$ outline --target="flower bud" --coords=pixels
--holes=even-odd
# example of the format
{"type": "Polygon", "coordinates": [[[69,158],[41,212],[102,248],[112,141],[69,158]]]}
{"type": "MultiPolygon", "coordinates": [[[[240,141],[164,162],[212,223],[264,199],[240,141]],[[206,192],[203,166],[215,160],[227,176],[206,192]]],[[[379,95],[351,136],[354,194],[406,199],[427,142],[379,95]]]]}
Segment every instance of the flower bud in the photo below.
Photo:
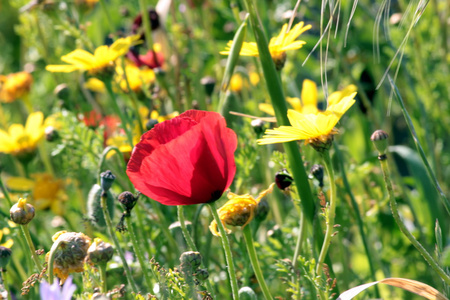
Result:
{"type": "MultiPolygon", "coordinates": [[[[106,226],[106,223],[101,205],[102,188],[96,183],[91,189],[88,195],[87,208],[87,212],[89,220],[95,225],[101,227],[106,226]]],[[[109,190],[106,194],[107,198],[106,203],[107,201],[107,209],[112,220],[114,215],[114,211],[115,205],[114,206],[115,199],[109,190]]]]}
{"type": "Polygon", "coordinates": [[[323,180],[324,178],[324,168],[322,165],[318,164],[314,164],[311,168],[310,170],[310,174],[319,182],[319,186],[322,187],[324,186],[323,180]]]}
{"type": "Polygon", "coordinates": [[[193,271],[197,270],[197,268],[201,265],[202,259],[200,252],[192,251],[188,251],[183,253],[182,253],[180,257],[180,260],[182,267],[189,267],[193,271]]]}
{"type": "Polygon", "coordinates": [[[206,281],[209,277],[209,271],[208,273],[207,269],[198,269],[195,274],[195,276],[198,280],[202,281],[206,281]]]}
{"type": "Polygon", "coordinates": [[[114,250],[111,244],[104,242],[99,238],[95,238],[94,241],[88,249],[87,253],[87,257],[92,263],[97,264],[106,264],[113,257],[114,251],[114,250]]]}
{"type": "Polygon", "coordinates": [[[263,120],[259,119],[255,119],[251,121],[251,125],[253,128],[256,134],[259,135],[263,133],[265,129],[265,122],[263,120]]]}
{"type": "Polygon", "coordinates": [[[35,211],[34,207],[26,202],[26,199],[21,198],[17,203],[12,206],[10,210],[10,214],[11,220],[17,224],[21,225],[25,225],[29,223],[34,217],[35,215],[35,211]]]}
{"type": "Polygon", "coordinates": [[[0,269],[5,270],[8,264],[11,257],[12,253],[11,249],[8,248],[3,246],[0,246],[0,269]]]}
{"type": "Polygon", "coordinates": [[[70,92],[67,84],[63,83],[64,84],[59,84],[54,90],[54,95],[59,99],[64,100],[68,100],[70,96],[70,92]]]}
{"type": "Polygon", "coordinates": [[[47,126],[45,129],[45,138],[48,142],[52,142],[58,139],[59,135],[57,130],[52,126],[47,126]]]}
{"type": "Polygon", "coordinates": [[[158,125],[158,120],[154,119],[149,119],[146,124],[146,128],[147,130],[151,130],[157,123],[158,125]]]}
{"type": "Polygon", "coordinates": [[[292,176],[288,173],[287,169],[282,169],[282,170],[276,173],[275,176],[275,182],[278,188],[282,190],[284,190],[290,186],[294,180],[293,180],[292,176]]]}
{"type": "Polygon", "coordinates": [[[115,180],[116,176],[109,170],[106,171],[100,174],[100,178],[101,186],[103,191],[106,192],[110,189],[112,185],[115,180]]]}
{"type": "Polygon", "coordinates": [[[270,210],[270,207],[268,201],[264,198],[260,200],[256,209],[255,218],[256,220],[261,221],[265,220],[270,210]]]}
{"type": "Polygon", "coordinates": [[[136,204],[139,197],[140,196],[135,197],[131,192],[127,191],[123,192],[118,196],[118,201],[124,206],[127,211],[131,211],[136,204]]]}
{"type": "Polygon", "coordinates": [[[377,130],[371,135],[371,140],[378,151],[379,153],[379,159],[385,159],[387,155],[385,155],[388,145],[388,135],[385,131],[381,130],[377,130]]]}
{"type": "Polygon", "coordinates": [[[216,82],[216,81],[213,77],[207,76],[201,79],[200,83],[204,86],[205,92],[207,96],[211,96],[214,90],[214,89],[216,82]]]}

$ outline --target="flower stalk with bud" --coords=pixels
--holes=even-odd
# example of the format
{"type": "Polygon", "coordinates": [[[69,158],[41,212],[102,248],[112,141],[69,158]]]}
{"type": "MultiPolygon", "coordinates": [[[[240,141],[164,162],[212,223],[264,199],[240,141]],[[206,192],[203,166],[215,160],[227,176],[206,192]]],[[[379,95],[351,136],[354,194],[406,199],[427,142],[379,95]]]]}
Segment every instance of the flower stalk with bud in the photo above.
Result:
{"type": "Polygon", "coordinates": [[[378,159],[380,162],[386,187],[389,197],[391,210],[394,218],[401,231],[421,254],[426,261],[448,286],[450,283],[450,276],[445,272],[428,252],[412,234],[403,222],[398,211],[398,206],[395,197],[393,187],[391,182],[389,169],[386,152],[388,145],[387,138],[388,140],[388,134],[381,130],[377,130],[372,134],[371,139],[379,154],[378,159]]]}

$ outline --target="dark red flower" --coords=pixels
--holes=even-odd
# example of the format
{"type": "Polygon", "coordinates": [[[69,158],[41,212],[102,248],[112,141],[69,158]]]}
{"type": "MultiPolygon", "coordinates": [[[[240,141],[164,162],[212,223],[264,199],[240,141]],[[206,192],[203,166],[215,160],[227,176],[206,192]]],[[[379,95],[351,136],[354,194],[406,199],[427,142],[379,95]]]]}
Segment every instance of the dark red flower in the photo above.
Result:
{"type": "Polygon", "coordinates": [[[163,67],[164,61],[164,56],[162,52],[160,51],[156,52],[156,51],[149,50],[146,54],[143,55],[139,54],[138,50],[134,48],[127,53],[127,58],[131,60],[137,67],[146,66],[152,69],[159,68],[163,67]]]}
{"type": "Polygon", "coordinates": [[[160,123],[142,136],[140,141],[133,150],[132,155],[127,167],[127,174],[138,191],[165,205],[187,205],[212,202],[218,199],[231,184],[235,174],[236,168],[234,158],[234,152],[237,146],[237,137],[233,130],[226,127],[225,119],[219,113],[193,110],[189,110],[175,118],[160,123]]]}

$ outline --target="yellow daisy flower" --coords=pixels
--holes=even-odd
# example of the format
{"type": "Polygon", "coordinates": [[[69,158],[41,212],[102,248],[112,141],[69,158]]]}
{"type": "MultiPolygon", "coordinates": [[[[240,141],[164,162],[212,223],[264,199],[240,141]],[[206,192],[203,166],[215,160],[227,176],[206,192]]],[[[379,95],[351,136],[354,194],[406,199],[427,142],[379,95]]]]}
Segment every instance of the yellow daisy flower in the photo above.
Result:
{"type": "Polygon", "coordinates": [[[37,147],[39,142],[44,135],[45,129],[44,120],[44,116],[42,112],[33,112],[28,117],[25,127],[21,124],[13,124],[9,127],[8,132],[0,129],[0,152],[11,154],[20,158],[34,153],[37,147]]]}
{"type": "Polygon", "coordinates": [[[61,60],[69,64],[67,65],[50,65],[46,66],[46,70],[52,72],[62,72],[69,73],[78,70],[83,71],[87,71],[91,74],[96,74],[114,66],[114,62],[121,56],[125,54],[129,51],[129,48],[137,43],[139,39],[139,35],[135,35],[124,38],[121,38],[116,41],[110,46],[103,45],[97,48],[93,54],[81,49],[77,49],[61,57],[61,60]]]}
{"type": "MultiPolygon", "coordinates": [[[[305,22],[300,22],[293,27],[290,31],[286,33],[288,24],[284,24],[279,35],[271,39],[269,43],[269,50],[273,60],[279,69],[284,65],[285,57],[285,52],[289,50],[293,50],[300,49],[306,42],[304,41],[296,40],[302,33],[308,30],[312,27],[311,25],[303,26],[305,22]]],[[[244,42],[240,51],[240,55],[245,56],[252,56],[256,57],[259,56],[259,53],[257,45],[255,42],[244,42]]],[[[231,46],[233,41],[229,41],[225,50],[220,52],[220,54],[225,55],[231,54],[230,53],[231,46]]]]}
{"type": "MultiPolygon", "coordinates": [[[[295,111],[306,114],[311,113],[315,114],[319,112],[317,105],[318,105],[318,94],[316,82],[306,79],[303,82],[301,94],[301,98],[295,98],[287,97],[286,100],[291,106],[295,111]]],[[[357,91],[357,87],[354,85],[349,85],[342,90],[334,92],[329,95],[327,101],[329,106],[338,103],[339,101],[357,91]]],[[[271,104],[261,103],[259,105],[259,109],[264,112],[270,115],[274,116],[275,114],[274,110],[271,104]]]]}
{"type": "Polygon", "coordinates": [[[305,140],[305,144],[311,143],[316,144],[329,144],[331,136],[337,133],[335,126],[343,115],[355,102],[354,98],[357,92],[343,98],[337,103],[328,106],[327,110],[324,112],[308,113],[303,113],[290,109],[288,111],[288,118],[292,126],[282,126],[278,128],[266,130],[265,136],[257,141],[259,145],[278,143],[300,140],[305,140]]]}
{"type": "MultiPolygon", "coordinates": [[[[142,87],[149,85],[155,81],[155,74],[153,70],[148,68],[144,69],[141,69],[136,66],[131,64],[126,64],[125,69],[126,74],[131,90],[137,93],[140,92],[142,87]]],[[[124,92],[128,92],[127,83],[124,76],[124,71],[122,67],[117,67],[116,70],[117,76],[116,80],[120,86],[120,87],[124,92]]]]}
{"type": "MultiPolygon", "coordinates": [[[[269,188],[261,192],[255,200],[251,195],[247,194],[243,195],[238,195],[231,192],[227,194],[229,201],[224,204],[218,211],[219,217],[221,221],[224,226],[227,233],[232,233],[225,225],[236,226],[241,226],[242,228],[245,226],[254,218],[256,210],[261,199],[267,195],[267,194],[272,192],[275,183],[272,183],[269,188]]],[[[217,223],[214,219],[209,226],[211,233],[216,236],[220,236],[217,227],[217,223]]]]}
{"type": "Polygon", "coordinates": [[[31,75],[27,72],[19,72],[17,73],[13,73],[6,76],[0,74],[0,102],[9,103],[13,102],[18,99],[26,95],[30,90],[33,79],[31,75]]]}

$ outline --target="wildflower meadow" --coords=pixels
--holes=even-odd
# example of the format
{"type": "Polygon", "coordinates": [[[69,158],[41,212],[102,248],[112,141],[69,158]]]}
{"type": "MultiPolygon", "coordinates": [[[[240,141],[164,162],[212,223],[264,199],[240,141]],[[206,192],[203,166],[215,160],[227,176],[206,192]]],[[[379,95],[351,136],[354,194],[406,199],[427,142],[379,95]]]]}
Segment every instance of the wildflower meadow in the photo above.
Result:
{"type": "Polygon", "coordinates": [[[216,299],[220,300],[295,299],[419,299],[442,300],[450,299],[450,17],[449,0],[276,0],[0,0],[0,299],[86,300],[91,299],[216,299]]]}

